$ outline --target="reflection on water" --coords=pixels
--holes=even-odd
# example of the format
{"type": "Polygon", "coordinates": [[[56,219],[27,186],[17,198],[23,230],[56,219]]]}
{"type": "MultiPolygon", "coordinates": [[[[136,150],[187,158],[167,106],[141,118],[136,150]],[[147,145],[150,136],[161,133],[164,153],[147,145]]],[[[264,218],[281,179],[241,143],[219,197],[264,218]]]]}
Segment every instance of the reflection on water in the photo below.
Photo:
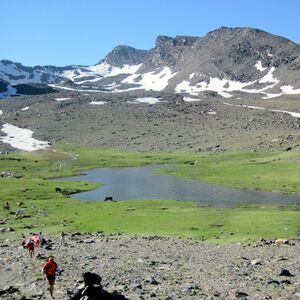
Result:
{"type": "Polygon", "coordinates": [[[182,179],[172,176],[154,173],[155,168],[162,168],[165,166],[149,165],[144,167],[106,168],[95,169],[87,172],[86,175],[66,178],[62,178],[59,180],[78,181],[82,180],[94,182],[100,182],[105,185],[100,188],[90,191],[71,195],[74,198],[95,201],[102,201],[108,196],[112,196],[114,200],[119,201],[134,199],[169,199],[187,201],[195,201],[201,205],[211,205],[215,207],[236,207],[243,203],[254,204],[272,203],[291,204],[300,204],[300,194],[288,195],[275,192],[265,192],[250,190],[229,188],[196,180],[182,179]]]}

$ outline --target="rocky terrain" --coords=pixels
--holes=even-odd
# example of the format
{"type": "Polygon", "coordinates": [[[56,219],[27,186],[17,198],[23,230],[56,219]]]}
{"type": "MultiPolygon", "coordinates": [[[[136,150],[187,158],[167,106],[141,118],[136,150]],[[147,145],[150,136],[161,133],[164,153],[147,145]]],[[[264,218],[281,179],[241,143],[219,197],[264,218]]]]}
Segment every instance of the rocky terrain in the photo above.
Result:
{"type": "MultiPolygon", "coordinates": [[[[182,95],[159,92],[136,92],[116,94],[107,94],[103,93],[89,94],[83,92],[66,91],[44,95],[24,96],[0,100],[0,124],[11,124],[23,129],[27,128],[33,130],[35,139],[52,143],[65,142],[93,146],[125,148],[140,151],[164,151],[181,150],[193,152],[219,152],[235,150],[255,151],[260,149],[271,150],[277,150],[298,149],[300,144],[300,119],[286,112],[299,112],[299,96],[295,95],[283,96],[278,99],[266,99],[262,101],[254,96],[237,99],[224,99],[220,96],[208,93],[204,93],[201,98],[192,98],[193,102],[187,102],[182,95]],[[147,99],[147,97],[155,98],[157,103],[153,104],[145,103],[139,103],[136,99],[147,99]],[[273,110],[283,110],[283,112],[273,110]]],[[[10,145],[6,143],[1,143],[1,149],[11,149],[10,145]]],[[[1,134],[3,139],[6,135],[2,130],[1,134]]]]}
{"type": "Polygon", "coordinates": [[[132,237],[116,235],[104,236],[100,234],[74,234],[66,235],[66,245],[60,245],[59,239],[54,237],[49,250],[39,248],[37,258],[30,259],[28,253],[20,247],[20,241],[1,241],[0,248],[0,293],[4,299],[51,299],[46,289],[46,282],[42,280],[40,273],[40,267],[48,255],[54,255],[63,271],[62,275],[57,278],[55,294],[55,299],[69,299],[71,295],[75,293],[82,281],[82,273],[88,271],[98,273],[102,278],[102,283],[105,289],[110,292],[116,291],[130,299],[300,299],[300,285],[299,240],[290,240],[285,244],[276,244],[272,241],[263,240],[251,245],[232,244],[228,245],[206,244],[197,239],[188,239],[156,237],[132,237]]]}

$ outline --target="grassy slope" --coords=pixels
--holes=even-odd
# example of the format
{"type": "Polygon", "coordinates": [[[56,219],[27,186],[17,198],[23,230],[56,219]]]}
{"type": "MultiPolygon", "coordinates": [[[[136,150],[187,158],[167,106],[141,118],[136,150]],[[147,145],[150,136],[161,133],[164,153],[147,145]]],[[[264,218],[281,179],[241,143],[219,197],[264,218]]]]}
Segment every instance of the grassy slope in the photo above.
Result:
{"type": "MultiPolygon", "coordinates": [[[[129,201],[117,203],[97,203],[72,200],[61,194],[54,191],[57,186],[68,192],[96,188],[96,184],[81,182],[73,182],[51,181],[44,179],[69,175],[88,169],[101,166],[137,166],[149,163],[169,162],[177,164],[176,168],[166,170],[169,174],[191,178],[201,178],[210,181],[234,186],[286,191],[299,191],[299,153],[294,152],[276,153],[251,153],[216,155],[188,155],[181,153],[155,154],[140,154],[109,149],[84,148],[67,145],[59,145],[56,152],[47,151],[40,153],[5,155],[1,156],[0,165],[0,171],[13,171],[20,178],[0,177],[0,198],[1,204],[8,200],[14,212],[18,209],[17,203],[21,201],[25,203],[25,212],[30,218],[15,220],[13,215],[8,215],[9,221],[5,226],[11,225],[17,231],[14,235],[32,231],[57,232],[63,228],[67,231],[102,231],[106,233],[121,232],[132,234],[148,234],[190,236],[219,241],[241,241],[256,240],[262,237],[270,238],[296,236],[300,223],[300,216],[299,207],[246,207],[234,209],[226,209],[200,208],[191,203],[174,201],[129,201]],[[34,226],[29,229],[23,227],[34,226]]],[[[7,212],[1,211],[0,218],[4,218],[7,212]]],[[[12,234],[4,233],[3,237],[12,234]]]]}

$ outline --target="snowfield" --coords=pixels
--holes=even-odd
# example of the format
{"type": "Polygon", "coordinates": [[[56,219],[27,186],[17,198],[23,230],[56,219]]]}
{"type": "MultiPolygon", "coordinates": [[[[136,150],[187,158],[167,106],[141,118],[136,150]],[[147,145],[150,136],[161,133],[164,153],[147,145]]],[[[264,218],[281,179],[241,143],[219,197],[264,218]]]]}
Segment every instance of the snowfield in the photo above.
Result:
{"type": "MultiPolygon", "coordinates": [[[[175,93],[187,93],[191,95],[196,96],[201,92],[206,91],[210,91],[217,92],[221,96],[225,98],[229,98],[233,95],[229,92],[240,92],[257,94],[261,93],[264,95],[261,99],[269,99],[282,96],[284,94],[300,94],[300,89],[295,89],[290,85],[285,85],[280,87],[282,93],[267,93],[266,90],[273,88],[281,82],[278,79],[274,77],[274,72],[276,69],[275,67],[271,67],[269,71],[261,78],[259,80],[248,82],[242,82],[229,80],[225,79],[221,79],[216,77],[210,77],[209,82],[201,81],[193,85],[191,83],[189,80],[184,80],[175,87],[175,93]],[[267,84],[266,86],[259,89],[252,89],[248,87],[256,83],[261,84],[267,84]]],[[[260,71],[262,72],[268,69],[262,67],[261,61],[258,61],[254,66],[260,71]]],[[[193,78],[195,73],[189,74],[189,79],[193,78]]]]}
{"type": "Polygon", "coordinates": [[[137,98],[134,100],[138,103],[144,103],[152,105],[153,104],[159,103],[161,101],[157,98],[151,97],[146,97],[144,98],[137,98]]]}
{"type": "MultiPolygon", "coordinates": [[[[225,102],[222,103],[229,106],[234,106],[238,107],[254,109],[262,110],[266,110],[265,108],[256,106],[245,105],[241,104],[237,104],[237,105],[225,102]]],[[[274,112],[284,113],[289,114],[294,117],[299,118],[300,118],[300,113],[296,112],[292,112],[284,110],[271,109],[267,109],[267,111],[274,112]]]]}
{"type": "Polygon", "coordinates": [[[90,102],[89,103],[89,104],[94,105],[103,105],[107,102],[101,101],[92,101],[90,102]]]}
{"type": "Polygon", "coordinates": [[[55,100],[59,102],[60,101],[70,100],[72,98],[55,98],[55,100]]]}
{"type": "Polygon", "coordinates": [[[20,128],[16,126],[9,124],[4,124],[2,127],[1,131],[5,133],[8,136],[0,137],[1,142],[9,144],[14,148],[26,151],[33,151],[47,148],[49,145],[49,143],[44,141],[40,141],[33,138],[31,137],[34,133],[32,130],[20,128]]]}
{"type": "Polygon", "coordinates": [[[160,91],[167,87],[168,83],[169,80],[177,74],[176,72],[174,73],[173,74],[169,67],[164,67],[161,71],[157,72],[154,71],[142,74],[134,74],[126,78],[121,82],[123,83],[132,84],[136,84],[139,86],[132,88],[130,88],[122,91],[127,91],[140,89],[149,90],[160,91]],[[137,79],[142,78],[139,80],[137,79]]]}

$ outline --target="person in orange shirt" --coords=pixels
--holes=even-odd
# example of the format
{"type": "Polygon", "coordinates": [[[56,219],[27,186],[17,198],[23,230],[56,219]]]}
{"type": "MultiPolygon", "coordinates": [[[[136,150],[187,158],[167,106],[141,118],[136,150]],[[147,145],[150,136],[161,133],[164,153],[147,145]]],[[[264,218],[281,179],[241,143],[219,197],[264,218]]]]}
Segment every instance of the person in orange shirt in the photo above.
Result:
{"type": "Polygon", "coordinates": [[[48,280],[49,287],[48,289],[52,298],[53,298],[54,285],[55,283],[56,273],[61,273],[61,271],[59,267],[55,261],[53,256],[49,256],[47,259],[46,264],[45,262],[42,266],[42,274],[44,274],[45,275],[47,280],[48,280]]]}

